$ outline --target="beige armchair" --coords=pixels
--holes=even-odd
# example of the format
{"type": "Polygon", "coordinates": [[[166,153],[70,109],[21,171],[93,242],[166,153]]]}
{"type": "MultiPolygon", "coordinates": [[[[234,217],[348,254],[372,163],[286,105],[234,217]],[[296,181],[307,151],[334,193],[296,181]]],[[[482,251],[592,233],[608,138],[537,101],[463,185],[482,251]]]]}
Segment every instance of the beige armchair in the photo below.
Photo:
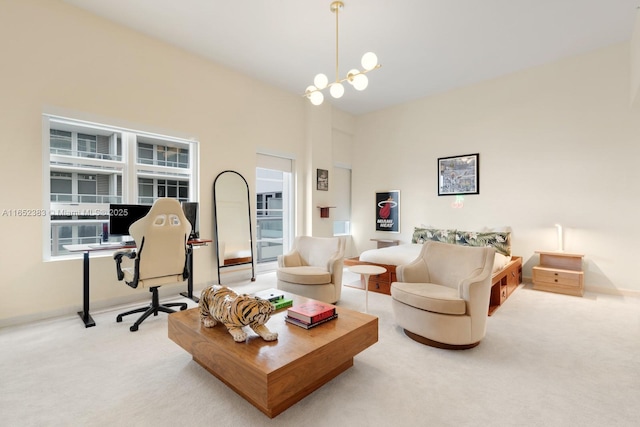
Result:
{"type": "Polygon", "coordinates": [[[132,224],[129,229],[130,234],[136,242],[136,250],[117,253],[113,255],[116,262],[118,280],[123,281],[132,288],[147,287],[152,294],[152,300],[150,305],[117,315],[116,321],[121,322],[123,317],[135,313],[143,313],[130,328],[132,332],[137,331],[140,324],[152,314],[157,317],[158,312],[174,313],[173,307],[179,307],[181,311],[187,308],[187,303],[159,303],[158,289],[161,285],[178,283],[187,279],[189,275],[187,264],[189,253],[187,241],[191,231],[191,226],[184,214],[181,205],[176,199],[166,198],[159,198],[154,204],[147,215],[132,224]],[[132,260],[128,266],[123,266],[123,257],[132,260]]]}
{"type": "Polygon", "coordinates": [[[408,264],[396,268],[397,281],[391,284],[392,306],[396,323],[404,329],[407,336],[419,342],[436,347],[452,349],[464,349],[476,346],[485,335],[491,286],[492,271],[495,249],[490,247],[471,247],[429,241],[423,244],[419,258],[408,264]]]}
{"type": "Polygon", "coordinates": [[[344,251],[345,247],[344,240],[339,238],[326,238],[306,236],[297,236],[292,249],[288,254],[278,256],[277,281],[278,289],[332,304],[338,301],[341,295],[344,251]]]}

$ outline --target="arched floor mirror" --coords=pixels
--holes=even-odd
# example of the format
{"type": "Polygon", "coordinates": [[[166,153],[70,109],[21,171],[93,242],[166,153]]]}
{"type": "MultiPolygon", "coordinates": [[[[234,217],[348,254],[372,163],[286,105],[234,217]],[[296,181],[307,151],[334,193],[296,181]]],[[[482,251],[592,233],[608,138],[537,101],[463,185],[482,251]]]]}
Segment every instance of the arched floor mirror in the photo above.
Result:
{"type": "Polygon", "coordinates": [[[215,178],[213,186],[214,227],[218,270],[218,283],[222,284],[221,277],[221,269],[246,265],[251,265],[251,281],[255,281],[255,274],[253,250],[253,241],[249,189],[246,179],[238,172],[226,169],[215,178]]]}

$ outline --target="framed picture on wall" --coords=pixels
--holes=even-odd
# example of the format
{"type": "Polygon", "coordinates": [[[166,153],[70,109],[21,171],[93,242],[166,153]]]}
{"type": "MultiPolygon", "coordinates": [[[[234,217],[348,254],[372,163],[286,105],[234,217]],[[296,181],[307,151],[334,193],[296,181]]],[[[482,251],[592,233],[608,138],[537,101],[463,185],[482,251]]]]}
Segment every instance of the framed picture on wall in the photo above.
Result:
{"type": "Polygon", "coordinates": [[[465,155],[440,158],[438,158],[438,196],[449,195],[479,194],[479,153],[465,155]]]}
{"type": "Polygon", "coordinates": [[[328,170],[322,169],[317,169],[317,190],[326,191],[328,191],[328,170]]]}
{"type": "Polygon", "coordinates": [[[391,190],[393,191],[376,192],[376,204],[375,208],[376,214],[376,231],[400,232],[399,215],[400,192],[397,190],[391,190]]]}

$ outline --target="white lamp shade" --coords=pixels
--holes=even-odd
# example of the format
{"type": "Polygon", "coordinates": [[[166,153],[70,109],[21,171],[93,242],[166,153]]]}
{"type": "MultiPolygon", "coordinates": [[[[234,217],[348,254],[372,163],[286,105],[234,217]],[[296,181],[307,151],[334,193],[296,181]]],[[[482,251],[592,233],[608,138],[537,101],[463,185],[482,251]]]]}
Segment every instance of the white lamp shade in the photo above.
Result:
{"type": "Polygon", "coordinates": [[[344,93],[344,87],[341,83],[337,82],[330,84],[330,92],[331,96],[337,99],[342,97],[344,93]]]}
{"type": "Polygon", "coordinates": [[[309,99],[312,104],[317,106],[322,104],[324,99],[324,95],[320,92],[318,91],[311,94],[310,93],[309,99]]]}
{"type": "Polygon", "coordinates": [[[315,76],[314,80],[314,84],[317,88],[321,90],[325,88],[326,88],[327,84],[328,84],[328,80],[327,76],[321,73],[320,73],[315,76]]]}
{"type": "Polygon", "coordinates": [[[358,74],[354,77],[353,81],[353,85],[356,90],[361,91],[365,89],[368,85],[368,79],[366,75],[362,74],[358,74]]]}
{"type": "Polygon", "coordinates": [[[349,83],[353,85],[355,76],[357,76],[360,72],[360,71],[356,69],[352,69],[348,71],[347,76],[347,80],[349,83]]]}
{"type": "Polygon", "coordinates": [[[378,64],[378,59],[375,53],[371,52],[368,52],[363,55],[361,62],[362,65],[365,70],[370,71],[374,69],[378,64]]]}
{"type": "Polygon", "coordinates": [[[319,89],[312,85],[311,85],[307,87],[305,92],[307,97],[313,105],[318,105],[322,104],[324,97],[322,93],[321,93],[319,89]]]}

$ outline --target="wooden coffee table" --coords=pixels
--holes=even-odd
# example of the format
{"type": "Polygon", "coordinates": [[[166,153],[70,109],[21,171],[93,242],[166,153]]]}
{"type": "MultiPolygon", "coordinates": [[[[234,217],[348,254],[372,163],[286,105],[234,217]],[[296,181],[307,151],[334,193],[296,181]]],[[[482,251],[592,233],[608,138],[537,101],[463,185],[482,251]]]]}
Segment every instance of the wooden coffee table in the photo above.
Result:
{"type": "MultiPolygon", "coordinates": [[[[168,336],[192,355],[194,360],[269,417],[273,418],[353,365],[354,356],[378,341],[378,317],[337,306],[338,318],[308,330],[285,322],[286,309],[280,310],[272,315],[267,325],[270,330],[279,334],[277,341],[266,342],[247,327],[249,336],[244,343],[236,343],[222,324],[210,329],[200,325],[199,309],[195,308],[170,314],[168,321],[168,336]]],[[[288,294],[296,305],[310,300],[304,297],[288,294]]]]}

